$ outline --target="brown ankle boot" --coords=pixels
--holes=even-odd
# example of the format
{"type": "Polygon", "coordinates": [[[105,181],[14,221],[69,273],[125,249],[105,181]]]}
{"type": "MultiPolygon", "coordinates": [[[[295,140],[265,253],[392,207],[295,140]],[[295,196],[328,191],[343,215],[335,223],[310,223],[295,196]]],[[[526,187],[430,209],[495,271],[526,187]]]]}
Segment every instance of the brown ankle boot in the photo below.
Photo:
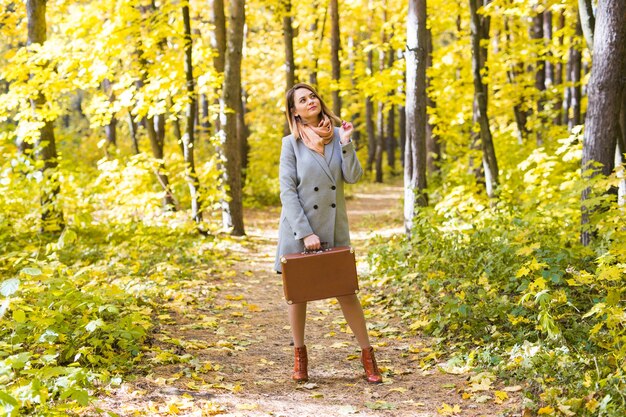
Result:
{"type": "Polygon", "coordinates": [[[306,346],[300,347],[294,347],[295,355],[295,361],[292,379],[298,382],[304,382],[308,381],[308,371],[307,373],[308,360],[306,346]]]}
{"type": "Polygon", "coordinates": [[[382,383],[382,376],[378,368],[374,354],[373,347],[371,347],[362,350],[361,355],[361,361],[364,367],[367,381],[371,383],[382,383]]]}

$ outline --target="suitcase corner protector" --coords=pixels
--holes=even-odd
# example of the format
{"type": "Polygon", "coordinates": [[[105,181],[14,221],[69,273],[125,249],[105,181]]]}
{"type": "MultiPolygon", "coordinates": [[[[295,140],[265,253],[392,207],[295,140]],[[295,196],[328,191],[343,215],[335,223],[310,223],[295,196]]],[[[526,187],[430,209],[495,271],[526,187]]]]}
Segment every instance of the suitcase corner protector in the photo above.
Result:
{"type": "Polygon", "coordinates": [[[358,294],[360,290],[358,289],[356,289],[354,293],[357,294],[358,294]]]}
{"type": "Polygon", "coordinates": [[[350,252],[352,255],[355,251],[354,250],[354,248],[350,247],[350,252]]]}
{"type": "Polygon", "coordinates": [[[287,263],[287,259],[283,256],[280,258],[280,262],[283,264],[286,264],[287,263]]]}
{"type": "Polygon", "coordinates": [[[293,301],[291,300],[287,300],[287,304],[292,305],[293,303],[293,301]]]}

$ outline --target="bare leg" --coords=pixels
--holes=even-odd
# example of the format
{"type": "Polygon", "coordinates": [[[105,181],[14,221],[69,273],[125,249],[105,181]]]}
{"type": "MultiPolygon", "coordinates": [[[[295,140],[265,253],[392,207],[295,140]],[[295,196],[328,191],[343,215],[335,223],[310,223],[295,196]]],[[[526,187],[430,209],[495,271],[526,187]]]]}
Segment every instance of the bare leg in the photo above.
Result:
{"type": "Polygon", "coordinates": [[[304,347],[304,342],[305,324],[307,303],[303,303],[293,304],[288,306],[288,312],[294,343],[294,347],[304,347]]]}
{"type": "Polygon", "coordinates": [[[347,322],[355,336],[361,348],[366,349],[370,347],[370,343],[366,326],[363,310],[357,295],[349,295],[347,296],[337,297],[341,307],[342,311],[347,322]]]}

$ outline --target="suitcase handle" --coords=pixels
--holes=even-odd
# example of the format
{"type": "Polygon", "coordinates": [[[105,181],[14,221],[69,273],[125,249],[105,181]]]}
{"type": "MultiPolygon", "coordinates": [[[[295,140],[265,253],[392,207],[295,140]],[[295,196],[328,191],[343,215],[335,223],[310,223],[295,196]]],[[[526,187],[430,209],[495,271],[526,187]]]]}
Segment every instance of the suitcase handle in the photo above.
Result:
{"type": "Polygon", "coordinates": [[[320,249],[314,249],[312,250],[304,249],[304,251],[300,253],[302,254],[310,254],[323,252],[328,250],[332,248],[326,247],[330,244],[327,242],[320,242],[320,244],[322,248],[320,249]]]}

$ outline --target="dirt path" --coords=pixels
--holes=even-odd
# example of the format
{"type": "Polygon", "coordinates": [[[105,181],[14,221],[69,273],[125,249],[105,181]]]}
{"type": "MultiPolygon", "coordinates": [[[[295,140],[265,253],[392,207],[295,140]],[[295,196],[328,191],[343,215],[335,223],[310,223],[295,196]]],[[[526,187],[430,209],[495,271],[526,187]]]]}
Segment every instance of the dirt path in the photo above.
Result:
{"type": "MultiPolygon", "coordinates": [[[[488,375],[452,374],[441,372],[434,363],[432,346],[417,336],[410,336],[398,318],[368,303],[368,292],[381,290],[365,288],[361,295],[379,364],[385,375],[385,384],[369,385],[363,380],[358,347],[345,322],[336,301],[320,301],[309,304],[306,336],[309,353],[309,384],[297,385],[290,380],[293,357],[280,277],[272,272],[278,209],[247,211],[247,239],[229,239],[223,249],[228,255],[231,267],[224,271],[209,271],[197,293],[207,295],[203,303],[165,315],[155,335],[154,348],[147,356],[141,376],[112,390],[97,403],[99,408],[125,416],[183,415],[188,416],[338,416],[356,414],[363,416],[520,416],[519,387],[504,387],[488,375]]],[[[385,236],[402,232],[401,187],[371,186],[351,191],[352,197],[348,202],[353,244],[359,255],[359,268],[363,271],[367,240],[376,234],[385,236]]]]}

